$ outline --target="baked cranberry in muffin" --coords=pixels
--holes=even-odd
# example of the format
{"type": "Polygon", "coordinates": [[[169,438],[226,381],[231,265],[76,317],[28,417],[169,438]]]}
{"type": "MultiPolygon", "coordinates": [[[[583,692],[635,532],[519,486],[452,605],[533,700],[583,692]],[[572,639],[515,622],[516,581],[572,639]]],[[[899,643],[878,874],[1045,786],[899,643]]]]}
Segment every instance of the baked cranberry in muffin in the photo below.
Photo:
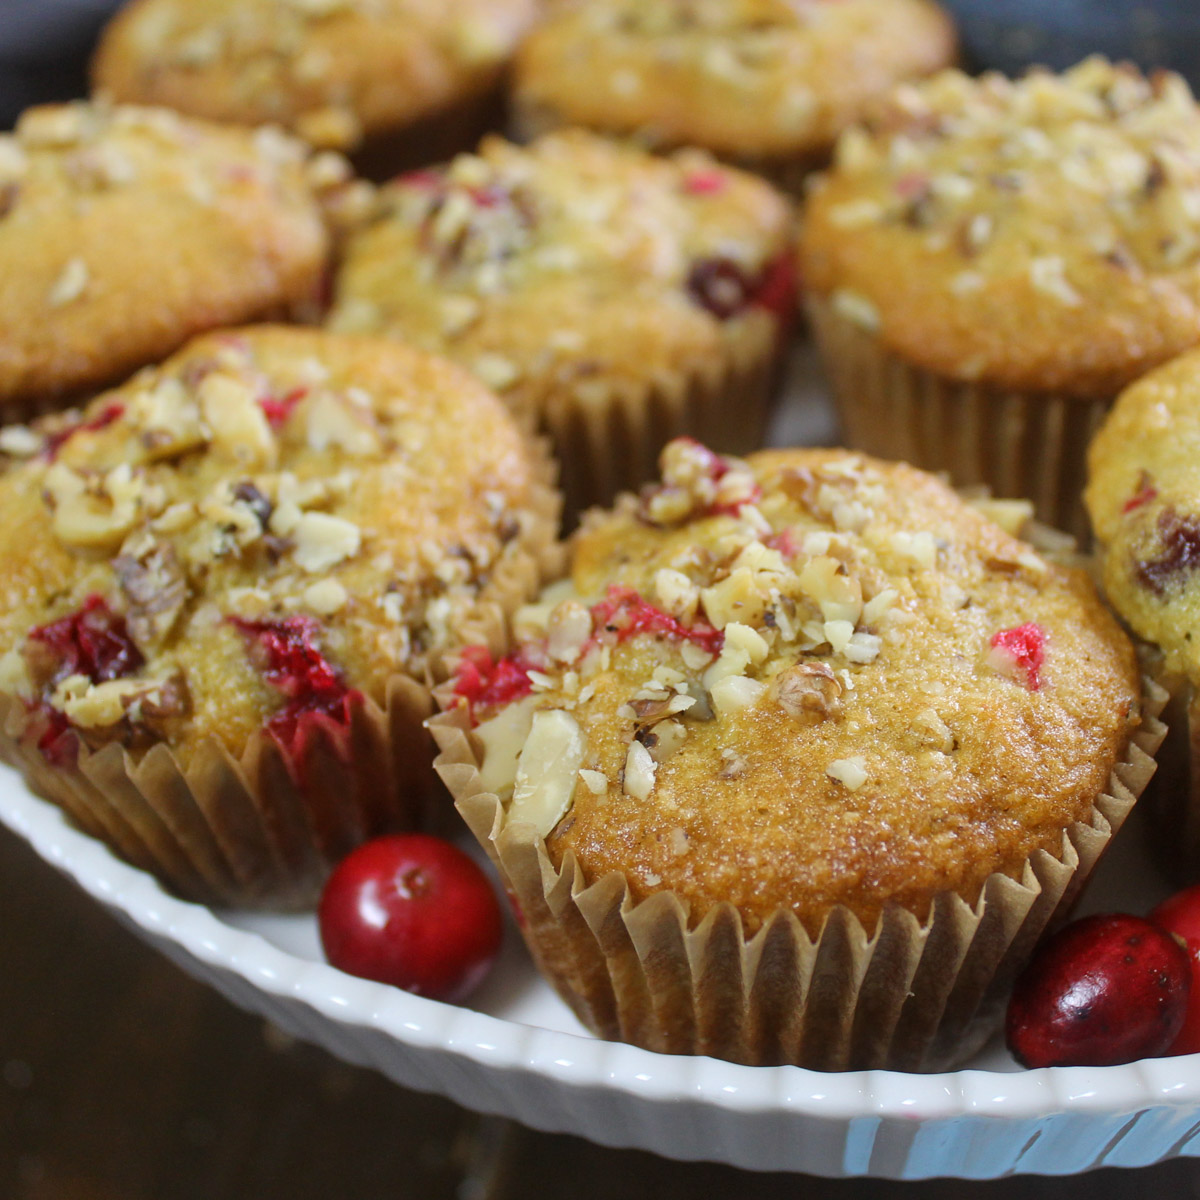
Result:
{"type": "Polygon", "coordinates": [[[182,890],[200,890],[154,853],[153,840],[202,813],[209,825],[258,824],[258,851],[233,834],[222,852],[247,878],[236,882],[259,901],[313,887],[322,865],[366,833],[419,820],[431,781],[419,725],[448,650],[483,633],[502,649],[504,615],[537,581],[541,558],[553,543],[554,509],[543,459],[487,389],[453,366],[390,343],[303,330],[265,327],[209,336],[95,401],[87,410],[0,432],[10,465],[0,478],[0,499],[9,518],[0,539],[5,574],[0,589],[0,701],[14,725],[4,747],[44,791],[70,808],[81,791],[130,826],[151,864],[182,890]],[[119,775],[102,784],[97,763],[119,775]]]}
{"type": "Polygon", "coordinates": [[[619,487],[637,485],[653,474],[654,456],[673,433],[710,437],[721,450],[747,450],[761,442],[777,353],[795,301],[790,205],[767,184],[691,150],[663,159],[577,130],[545,138],[524,149],[494,138],[446,166],[405,175],[383,191],[379,218],[350,240],[337,277],[331,328],[387,334],[444,354],[475,372],[516,410],[550,432],[560,456],[569,509],[611,497],[619,487]]]}

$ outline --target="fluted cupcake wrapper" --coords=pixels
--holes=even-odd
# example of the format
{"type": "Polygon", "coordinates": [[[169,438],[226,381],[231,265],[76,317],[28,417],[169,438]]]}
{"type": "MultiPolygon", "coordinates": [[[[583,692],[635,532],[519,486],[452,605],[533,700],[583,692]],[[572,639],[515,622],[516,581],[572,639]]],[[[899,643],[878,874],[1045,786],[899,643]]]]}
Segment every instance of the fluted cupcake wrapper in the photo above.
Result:
{"type": "Polygon", "coordinates": [[[472,150],[484,135],[503,128],[506,97],[505,83],[502,79],[484,90],[462,97],[437,111],[431,112],[391,132],[367,136],[358,148],[349,153],[358,173],[377,182],[383,182],[401,173],[449,160],[461,152],[472,150]]]}
{"type": "MultiPolygon", "coordinates": [[[[398,671],[388,679],[382,704],[360,694],[350,702],[347,724],[323,718],[306,721],[295,761],[265,729],[254,734],[239,755],[213,736],[196,745],[186,764],[163,742],[136,754],[114,742],[92,751],[79,737],[75,762],[50,764],[36,745],[47,718],[14,696],[0,693],[0,758],[20,768],[33,791],[62,807],[79,826],[186,899],[232,907],[290,909],[312,906],[331,867],[358,843],[379,833],[435,826],[449,806],[432,766],[435,749],[423,723],[435,709],[431,689],[448,671],[445,655],[432,658],[429,678],[419,680],[398,671]]],[[[557,541],[559,498],[552,485],[554,469],[544,445],[538,447],[540,476],[530,501],[520,549],[497,567],[473,616],[458,630],[463,644],[487,644],[495,655],[508,650],[510,615],[556,572],[561,553],[557,541]]]]}
{"type": "Polygon", "coordinates": [[[586,393],[570,392],[550,397],[540,409],[539,425],[552,442],[561,464],[560,483],[565,496],[564,513],[569,528],[586,507],[610,504],[620,492],[637,490],[642,484],[658,478],[658,453],[674,437],[691,436],[718,453],[743,455],[762,447],[780,377],[784,337],[774,321],[766,319],[747,327],[746,336],[733,339],[723,360],[704,360],[690,368],[644,380],[615,379],[604,385],[593,379],[586,393]]]}
{"type": "Polygon", "coordinates": [[[1000,389],[946,378],[911,365],[888,350],[876,335],[838,312],[827,297],[807,295],[806,308],[836,400],[845,446],[892,459],[902,459],[926,470],[951,472],[957,485],[986,484],[996,495],[1031,499],[1039,520],[1077,536],[1083,546],[1090,541],[1090,526],[1082,500],[1086,476],[1086,450],[1117,396],[1095,399],[1000,389]]]}
{"type": "Polygon", "coordinates": [[[834,908],[814,940],[789,909],[776,912],[748,939],[736,908],[718,905],[693,930],[684,902],[668,891],[635,903],[625,876],[617,872],[589,882],[572,852],[556,868],[532,825],[506,822],[502,802],[483,789],[466,711],[454,708],[428,722],[440,750],[436,766],[470,829],[488,853],[517,908],[524,937],[538,966],[582,1021],[599,1036],[666,1053],[701,1054],[753,1065],[793,1064],[823,1070],[884,1068],[911,1071],[945,1070],[971,1056],[995,1029],[1013,979],[1045,930],[1066,916],[1095,864],[1154,772],[1154,756],[1167,730],[1158,718],[1167,696],[1152,680],[1145,680],[1143,722],[1086,819],[1065,828],[1059,854],[1036,851],[1016,878],[994,873],[973,906],[951,891],[937,895],[925,922],[895,904],[886,908],[875,929],[867,930],[846,908],[834,908]]]}
{"type": "MultiPolygon", "coordinates": [[[[715,158],[733,167],[762,176],[777,187],[798,199],[804,196],[807,182],[813,173],[828,166],[834,146],[829,147],[795,151],[791,154],[771,156],[731,155],[704,146],[715,158]]],[[[534,103],[517,95],[510,97],[511,110],[507,122],[509,135],[514,142],[528,143],[543,135],[572,126],[577,123],[556,109],[541,102],[534,103]]],[[[630,140],[651,151],[662,153],[687,146],[691,143],[665,143],[651,134],[634,132],[628,136],[630,140]]]]}

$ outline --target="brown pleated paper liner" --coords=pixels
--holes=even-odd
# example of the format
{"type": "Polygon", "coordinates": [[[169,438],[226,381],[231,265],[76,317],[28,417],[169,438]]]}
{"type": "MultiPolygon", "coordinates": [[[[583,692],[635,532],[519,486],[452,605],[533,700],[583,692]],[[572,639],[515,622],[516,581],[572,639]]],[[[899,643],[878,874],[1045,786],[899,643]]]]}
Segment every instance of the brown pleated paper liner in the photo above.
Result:
{"type": "Polygon", "coordinates": [[[486,133],[502,130],[505,124],[506,88],[503,79],[486,89],[464,97],[437,111],[429,113],[392,132],[369,136],[349,155],[359,175],[377,182],[383,182],[399,174],[449,160],[459,153],[473,149],[486,133]]]}
{"type": "Polygon", "coordinates": [[[1090,527],[1081,496],[1086,482],[1086,449],[1116,398],[1084,399],[1062,395],[1001,390],[945,378],[911,365],[890,352],[875,335],[837,312],[827,297],[807,295],[806,308],[836,401],[845,445],[890,459],[902,459],[927,470],[951,472],[957,486],[985,484],[997,495],[1032,500],[1038,520],[1077,536],[1082,547],[1090,543],[1090,527]]]}
{"type": "Polygon", "coordinates": [[[560,482],[564,495],[564,514],[568,529],[586,507],[610,504],[621,491],[636,491],[639,486],[658,477],[658,456],[664,445],[674,437],[691,436],[718,453],[743,455],[762,447],[779,380],[784,331],[764,312],[744,321],[744,336],[736,338],[723,362],[707,361],[670,375],[645,380],[617,379],[605,386],[595,379],[585,393],[566,391],[547,397],[541,406],[540,426],[552,442],[561,464],[560,482]]]}
{"type": "Polygon", "coordinates": [[[599,1036],[666,1053],[701,1054],[752,1065],[794,1064],[823,1071],[882,1068],[910,1071],[944,1070],[970,1057],[996,1028],[1012,981],[1045,930],[1066,916],[1090,872],[1154,772],[1154,756],[1167,730],[1159,718],[1167,693],[1147,678],[1142,724],[1087,819],[1064,830],[1060,853],[1034,852],[1017,878],[993,874],[973,906],[952,892],[938,894],[924,923],[898,905],[887,908],[872,932],[843,907],[832,910],[814,941],[789,909],[777,912],[747,939],[738,912],[726,903],[709,912],[693,930],[681,899],[665,891],[636,904],[619,872],[590,882],[572,853],[556,869],[532,825],[506,822],[501,801],[483,790],[466,712],[459,707],[428,722],[440,751],[435,765],[469,827],[490,856],[519,911],[522,929],[535,961],[580,1019],[599,1036]]]}
{"type": "MultiPolygon", "coordinates": [[[[759,175],[793,197],[802,198],[809,178],[815,172],[828,167],[834,146],[830,145],[778,156],[758,156],[729,154],[704,146],[715,158],[735,168],[759,175]]],[[[547,104],[525,101],[517,95],[510,98],[510,113],[507,121],[509,138],[523,145],[554,131],[574,126],[578,123],[547,104]]],[[[634,132],[627,135],[628,140],[656,153],[666,153],[691,145],[687,142],[669,143],[634,132]]],[[[619,137],[607,130],[596,131],[619,137]]]]}
{"type": "MultiPolygon", "coordinates": [[[[11,695],[0,694],[0,758],[20,768],[33,790],[61,807],[83,829],[187,899],[220,906],[287,909],[311,907],[330,868],[359,842],[384,832],[429,827],[449,805],[431,764],[435,750],[423,723],[435,709],[431,688],[449,670],[445,654],[432,659],[429,679],[419,680],[398,672],[388,680],[382,705],[367,696],[352,705],[348,727],[316,721],[298,763],[292,764],[271,735],[259,730],[239,755],[212,736],[194,747],[186,762],[164,743],[135,753],[114,742],[93,751],[81,742],[73,765],[50,765],[36,746],[46,718],[11,695]]],[[[463,644],[487,644],[495,655],[507,652],[509,617],[557,571],[559,497],[551,484],[554,468],[544,445],[536,446],[538,480],[532,490],[519,547],[496,567],[473,615],[456,631],[463,644]]]]}
{"type": "Polygon", "coordinates": [[[156,875],[170,889],[186,899],[222,906],[294,908],[312,904],[330,867],[361,840],[387,830],[420,827],[436,794],[422,722],[433,709],[429,688],[403,675],[391,679],[383,707],[368,698],[353,706],[348,727],[315,722],[312,737],[294,772],[277,743],[265,732],[256,733],[239,757],[213,737],[198,744],[186,765],[163,743],[138,757],[114,742],[92,752],[81,741],[74,765],[50,765],[35,744],[42,717],[11,696],[0,696],[0,757],[22,770],[32,790],[62,807],[85,831],[97,836],[129,862],[156,875]]]}
{"type": "Polygon", "coordinates": [[[1148,671],[1170,695],[1163,714],[1169,731],[1158,756],[1159,768],[1143,802],[1151,847],[1160,863],[1179,886],[1200,881],[1200,696],[1192,683],[1181,675],[1170,673],[1163,668],[1161,652],[1153,647],[1141,646],[1148,671]]]}

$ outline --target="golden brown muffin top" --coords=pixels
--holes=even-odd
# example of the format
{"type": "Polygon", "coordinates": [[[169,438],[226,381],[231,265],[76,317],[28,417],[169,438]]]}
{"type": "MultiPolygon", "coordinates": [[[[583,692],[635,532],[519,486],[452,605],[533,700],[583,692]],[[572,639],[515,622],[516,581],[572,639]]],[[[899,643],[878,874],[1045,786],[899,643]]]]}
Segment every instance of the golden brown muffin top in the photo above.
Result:
{"type": "Polygon", "coordinates": [[[897,91],[865,127],[848,131],[838,146],[835,165],[814,191],[801,244],[805,283],[903,358],[946,377],[1026,390],[1054,390],[1087,397],[1108,397],[1149,368],[1200,341],[1200,112],[1182,78],[1162,72],[1148,81],[1136,69],[1093,58],[1060,76],[1037,69],[1015,83],[992,73],[975,81],[955,71],[897,91]]]}
{"type": "Polygon", "coordinates": [[[1089,479],[1085,500],[1102,553],[1104,585],[1111,602],[1138,635],[1163,648],[1168,671],[1185,674],[1194,685],[1200,684],[1200,591],[1196,574],[1200,567],[1200,352],[1190,352],[1155,371],[1124,391],[1088,450],[1089,479]]]}
{"type": "Polygon", "coordinates": [[[247,124],[279,122],[320,146],[353,150],[364,138],[401,127],[491,87],[537,12],[537,0],[132,0],[106,28],[93,63],[93,83],[119,99],[164,105],[210,119],[247,124]]]}
{"type": "Polygon", "coordinates": [[[950,64],[956,55],[952,22],[927,0],[590,0],[552,13],[523,43],[516,58],[514,85],[517,108],[530,123],[577,124],[613,133],[635,134],[652,146],[697,145],[734,159],[751,160],[810,155],[827,151],[839,132],[859,116],[865,105],[905,79],[926,75],[950,64]]]}
{"type": "Polygon", "coordinates": [[[120,738],[136,750],[163,738],[184,756],[207,734],[218,735],[236,755],[265,721],[281,729],[309,704],[334,708],[354,689],[382,703],[388,678],[401,670],[421,679],[440,670],[442,655],[491,595],[492,581],[513,553],[527,554],[543,469],[503,406],[470,376],[449,364],[393,343],[300,329],[262,327],[206,336],[77,412],[2,431],[0,447],[12,463],[0,478],[0,686],[95,743],[120,738]]]}
{"type": "Polygon", "coordinates": [[[77,103],[31,109],[21,116],[14,134],[0,134],[0,379],[0,403],[61,395],[104,385],[172,352],[193,334],[218,325],[242,322],[312,300],[323,276],[328,240],[315,189],[320,182],[342,183],[346,166],[331,155],[308,163],[306,147],[274,130],[240,131],[187,120],[165,110],[77,103]]]}
{"type": "Polygon", "coordinates": [[[746,339],[758,353],[772,342],[791,299],[791,208],[786,200],[762,180],[718,165],[704,153],[685,150],[665,159],[579,130],[544,137],[527,148],[487,137],[476,154],[459,156],[444,168],[412,172],[382,190],[379,218],[349,240],[336,281],[330,328],[388,334],[445,354],[471,369],[518,408],[546,406],[560,396],[585,400],[592,388],[606,393],[623,381],[696,373],[709,361],[719,369],[729,360],[729,344],[746,339]]]}
{"type": "MultiPolygon", "coordinates": [[[[973,903],[987,877],[998,870],[1017,877],[1035,849],[1061,854],[1064,828],[1089,814],[1138,721],[1138,674],[1132,648],[1082,572],[1053,565],[930,474],[839,450],[764,451],[743,462],[716,456],[694,442],[676,440],[663,453],[663,483],[588,519],[574,542],[571,580],[519,615],[517,649],[497,665],[475,652],[460,664],[455,691],[480,720],[483,784],[506,800],[508,821],[530,820],[558,866],[571,850],[591,882],[614,870],[627,874],[635,900],[669,888],[689,903],[693,922],[722,900],[734,903],[752,929],[783,905],[815,933],[832,906],[843,903],[870,928],[884,905],[894,901],[925,917],[934,894],[950,889],[973,903]]],[[[1020,521],[1028,505],[991,503],[992,515],[1020,521]]]]}

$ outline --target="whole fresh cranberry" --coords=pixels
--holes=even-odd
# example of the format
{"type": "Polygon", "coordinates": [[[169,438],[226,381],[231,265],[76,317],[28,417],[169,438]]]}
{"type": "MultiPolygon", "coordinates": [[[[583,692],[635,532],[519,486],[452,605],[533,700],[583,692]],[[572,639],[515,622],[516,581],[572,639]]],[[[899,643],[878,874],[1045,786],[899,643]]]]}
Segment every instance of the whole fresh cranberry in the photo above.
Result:
{"type": "Polygon", "coordinates": [[[1200,1052],[1200,885],[1195,885],[1177,893],[1163,902],[1149,916],[1150,921],[1185,941],[1191,966],[1191,984],[1189,1004],[1182,1029],[1167,1052],[1174,1055],[1200,1052]]]}
{"type": "Polygon", "coordinates": [[[487,877],[471,858],[451,843],[427,834],[388,835],[363,844],[342,860],[328,879],[317,910],[321,941],[330,964],[347,973],[389,984],[425,997],[457,1003],[483,980],[499,951],[503,928],[500,907],[487,877]]]}
{"type": "Polygon", "coordinates": [[[1022,1066],[1113,1065],[1165,1054],[1174,1043],[1187,1015],[1191,980],[1191,963],[1185,949],[1168,933],[1142,918],[1124,914],[1100,914],[1072,922],[1046,941],[1016,983],[1007,1012],[1006,1032],[1009,1049],[1022,1066]]]}

